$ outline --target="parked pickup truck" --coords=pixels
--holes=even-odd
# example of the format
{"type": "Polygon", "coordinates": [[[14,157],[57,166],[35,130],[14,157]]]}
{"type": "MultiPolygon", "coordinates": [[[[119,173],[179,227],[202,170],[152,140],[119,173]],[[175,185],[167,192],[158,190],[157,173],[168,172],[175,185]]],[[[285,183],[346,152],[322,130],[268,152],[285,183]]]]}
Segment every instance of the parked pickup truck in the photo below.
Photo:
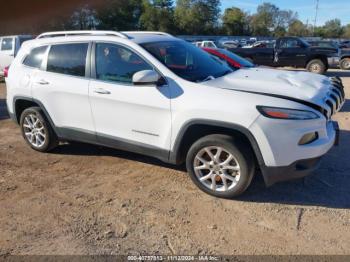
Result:
{"type": "Polygon", "coordinates": [[[305,68],[309,71],[315,73],[322,74],[326,72],[331,65],[335,64],[339,64],[339,51],[335,48],[317,47],[313,47],[308,43],[302,39],[295,37],[284,37],[277,39],[275,46],[271,48],[239,48],[230,50],[256,64],[277,67],[283,67],[288,66],[300,68],[305,68]]]}

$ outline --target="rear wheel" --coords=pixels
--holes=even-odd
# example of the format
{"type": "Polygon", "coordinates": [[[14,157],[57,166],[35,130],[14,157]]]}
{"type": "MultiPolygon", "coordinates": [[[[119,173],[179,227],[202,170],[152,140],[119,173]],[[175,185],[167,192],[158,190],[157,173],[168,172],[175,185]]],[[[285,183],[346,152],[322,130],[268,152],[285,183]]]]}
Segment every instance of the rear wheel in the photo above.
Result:
{"type": "Polygon", "coordinates": [[[312,60],[307,64],[306,69],[310,72],[319,74],[323,74],[325,73],[327,69],[326,65],[322,60],[318,59],[313,59],[315,60],[312,60]]]}
{"type": "Polygon", "coordinates": [[[344,70],[350,70],[350,58],[343,58],[340,62],[340,68],[344,70]]]}
{"type": "Polygon", "coordinates": [[[224,135],[210,135],[200,139],[192,145],[187,155],[186,164],[189,174],[194,183],[203,191],[211,195],[224,198],[232,198],[241,194],[248,188],[254,175],[255,166],[254,159],[251,152],[247,148],[247,147],[235,141],[232,137],[224,135]]]}
{"type": "Polygon", "coordinates": [[[39,107],[32,107],[23,111],[22,115],[21,113],[20,124],[22,135],[25,140],[34,150],[42,152],[46,152],[51,150],[58,145],[58,141],[57,137],[42,111],[39,107]]]}

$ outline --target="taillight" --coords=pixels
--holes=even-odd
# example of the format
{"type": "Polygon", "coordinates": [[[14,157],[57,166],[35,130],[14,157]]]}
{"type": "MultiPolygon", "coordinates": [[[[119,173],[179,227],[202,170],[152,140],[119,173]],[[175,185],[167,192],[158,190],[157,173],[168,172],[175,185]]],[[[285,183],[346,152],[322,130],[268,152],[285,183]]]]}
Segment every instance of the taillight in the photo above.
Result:
{"type": "Polygon", "coordinates": [[[5,67],[3,71],[4,73],[4,77],[7,78],[8,76],[9,66],[5,67]]]}

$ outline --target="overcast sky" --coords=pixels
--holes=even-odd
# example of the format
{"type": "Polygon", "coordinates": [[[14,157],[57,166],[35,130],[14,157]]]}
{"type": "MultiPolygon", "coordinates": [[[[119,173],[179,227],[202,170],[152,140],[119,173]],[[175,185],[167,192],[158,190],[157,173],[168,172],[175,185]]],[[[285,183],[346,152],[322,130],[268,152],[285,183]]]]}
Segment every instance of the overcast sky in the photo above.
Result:
{"type": "MultiPolygon", "coordinates": [[[[255,12],[258,5],[264,2],[269,2],[274,4],[282,9],[290,9],[299,13],[299,19],[306,23],[308,19],[309,24],[313,24],[315,18],[316,0],[221,0],[223,9],[228,7],[235,6],[240,8],[251,13],[255,12]]],[[[336,18],[340,19],[343,25],[350,24],[350,0],[319,0],[319,10],[318,14],[317,25],[322,25],[328,20],[336,18]]]]}

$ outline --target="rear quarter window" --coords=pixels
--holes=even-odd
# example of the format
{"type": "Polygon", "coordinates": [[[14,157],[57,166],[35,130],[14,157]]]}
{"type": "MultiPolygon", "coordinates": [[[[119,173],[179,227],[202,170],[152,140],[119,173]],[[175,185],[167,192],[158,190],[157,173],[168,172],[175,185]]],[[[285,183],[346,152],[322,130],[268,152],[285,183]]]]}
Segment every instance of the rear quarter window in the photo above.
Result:
{"type": "Polygon", "coordinates": [[[47,71],[50,72],[82,77],[85,76],[86,59],[88,47],[88,43],[79,43],[75,44],[66,44],[52,45],[49,52],[47,64],[47,71]]]}
{"type": "Polygon", "coordinates": [[[23,64],[30,67],[36,68],[40,68],[42,64],[43,58],[47,49],[47,46],[41,46],[43,47],[38,47],[31,50],[30,54],[24,59],[23,64]]]}

